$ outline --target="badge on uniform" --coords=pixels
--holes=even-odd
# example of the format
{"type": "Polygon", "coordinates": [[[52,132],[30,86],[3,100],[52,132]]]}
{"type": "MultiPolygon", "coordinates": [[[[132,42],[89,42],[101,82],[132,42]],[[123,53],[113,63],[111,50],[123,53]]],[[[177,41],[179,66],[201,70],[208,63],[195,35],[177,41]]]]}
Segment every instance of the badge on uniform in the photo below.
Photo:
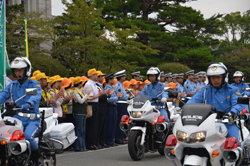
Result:
{"type": "Polygon", "coordinates": [[[37,84],[35,85],[39,88],[41,88],[40,84],[37,84]]]}
{"type": "Polygon", "coordinates": [[[230,96],[227,96],[226,99],[230,99],[230,96]]]}
{"type": "Polygon", "coordinates": [[[161,91],[158,91],[158,93],[161,93],[161,91]]]}
{"type": "Polygon", "coordinates": [[[237,90],[235,91],[236,95],[240,96],[240,92],[237,90]]]}
{"type": "Polygon", "coordinates": [[[187,88],[188,90],[188,85],[187,88]]]}
{"type": "Polygon", "coordinates": [[[244,88],[241,89],[244,90],[244,88]]]}

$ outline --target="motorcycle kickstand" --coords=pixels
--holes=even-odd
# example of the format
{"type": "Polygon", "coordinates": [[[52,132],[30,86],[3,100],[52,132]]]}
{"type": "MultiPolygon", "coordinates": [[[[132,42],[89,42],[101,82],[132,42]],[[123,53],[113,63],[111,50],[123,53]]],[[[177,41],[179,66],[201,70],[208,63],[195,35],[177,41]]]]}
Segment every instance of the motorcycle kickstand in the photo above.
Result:
{"type": "Polygon", "coordinates": [[[175,166],[177,166],[177,165],[173,159],[172,161],[175,166]]]}

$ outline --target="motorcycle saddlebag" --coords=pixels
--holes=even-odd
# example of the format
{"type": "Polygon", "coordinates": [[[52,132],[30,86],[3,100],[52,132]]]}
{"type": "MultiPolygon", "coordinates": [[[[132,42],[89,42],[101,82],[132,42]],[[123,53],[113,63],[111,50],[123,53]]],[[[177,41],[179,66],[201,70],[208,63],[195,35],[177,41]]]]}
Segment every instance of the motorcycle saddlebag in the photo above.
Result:
{"type": "MultiPolygon", "coordinates": [[[[56,125],[51,131],[49,135],[51,139],[52,138],[62,142],[64,146],[63,150],[64,149],[65,149],[71,145],[73,144],[77,137],[75,135],[74,125],[71,123],[63,123],[56,125]]],[[[54,146],[57,146],[57,144],[54,144],[54,146]]],[[[54,147],[57,148],[61,148],[59,147],[54,147]]]]}

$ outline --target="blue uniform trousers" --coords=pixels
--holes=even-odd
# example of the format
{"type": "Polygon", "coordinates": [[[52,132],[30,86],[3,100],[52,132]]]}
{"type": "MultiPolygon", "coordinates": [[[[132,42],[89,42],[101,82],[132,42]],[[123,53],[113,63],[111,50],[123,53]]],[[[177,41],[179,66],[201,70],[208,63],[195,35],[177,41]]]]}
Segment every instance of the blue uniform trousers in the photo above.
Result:
{"type": "Polygon", "coordinates": [[[22,124],[24,128],[24,132],[26,140],[28,140],[30,143],[31,149],[32,151],[38,149],[38,144],[35,140],[34,137],[36,134],[40,129],[40,119],[30,120],[30,118],[25,117],[21,117],[17,115],[15,115],[14,118],[16,118],[22,121],[22,124]]]}
{"type": "Polygon", "coordinates": [[[225,125],[227,128],[228,132],[227,137],[231,137],[229,136],[234,137],[236,138],[238,142],[238,146],[240,146],[239,137],[239,129],[236,125],[235,122],[233,125],[225,124],[225,125]]]}
{"type": "Polygon", "coordinates": [[[106,133],[105,140],[106,138],[106,144],[111,145],[115,143],[114,141],[115,141],[116,126],[117,124],[117,107],[113,106],[108,106],[107,120],[106,127],[107,128],[106,133]]]}
{"type": "Polygon", "coordinates": [[[117,121],[116,126],[115,141],[118,142],[122,142],[125,134],[124,133],[120,128],[120,121],[123,115],[128,115],[127,108],[128,105],[127,104],[119,103],[117,106],[117,121]]]}
{"type": "Polygon", "coordinates": [[[76,115],[74,116],[75,122],[75,131],[77,138],[74,144],[74,150],[78,151],[83,150],[85,150],[85,142],[86,126],[86,115],[76,115]]]}
{"type": "Polygon", "coordinates": [[[158,111],[160,111],[160,115],[164,116],[167,123],[168,121],[168,116],[167,111],[163,108],[158,111]]]}

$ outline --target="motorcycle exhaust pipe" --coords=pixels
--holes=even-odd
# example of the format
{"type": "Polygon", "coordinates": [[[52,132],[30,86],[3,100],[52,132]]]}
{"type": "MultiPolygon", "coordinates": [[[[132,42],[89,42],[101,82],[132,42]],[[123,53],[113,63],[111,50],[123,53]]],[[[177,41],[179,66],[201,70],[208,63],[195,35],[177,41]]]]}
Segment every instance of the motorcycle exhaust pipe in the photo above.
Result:
{"type": "Polygon", "coordinates": [[[11,153],[15,155],[19,155],[27,150],[27,145],[25,141],[24,139],[24,141],[20,142],[22,141],[14,142],[9,142],[8,146],[11,153]]]}
{"type": "Polygon", "coordinates": [[[129,130],[130,124],[120,123],[120,129],[123,131],[128,131],[129,130]]]}
{"type": "Polygon", "coordinates": [[[230,163],[235,162],[239,159],[239,152],[237,148],[236,149],[228,150],[224,151],[223,154],[223,158],[225,161],[230,163]]]}
{"type": "Polygon", "coordinates": [[[162,132],[166,130],[167,128],[167,123],[156,123],[156,129],[158,132],[162,132]]]}
{"type": "Polygon", "coordinates": [[[172,150],[173,152],[173,148],[171,148],[165,147],[164,150],[165,157],[170,160],[173,160],[177,157],[173,154],[172,150]]]}

